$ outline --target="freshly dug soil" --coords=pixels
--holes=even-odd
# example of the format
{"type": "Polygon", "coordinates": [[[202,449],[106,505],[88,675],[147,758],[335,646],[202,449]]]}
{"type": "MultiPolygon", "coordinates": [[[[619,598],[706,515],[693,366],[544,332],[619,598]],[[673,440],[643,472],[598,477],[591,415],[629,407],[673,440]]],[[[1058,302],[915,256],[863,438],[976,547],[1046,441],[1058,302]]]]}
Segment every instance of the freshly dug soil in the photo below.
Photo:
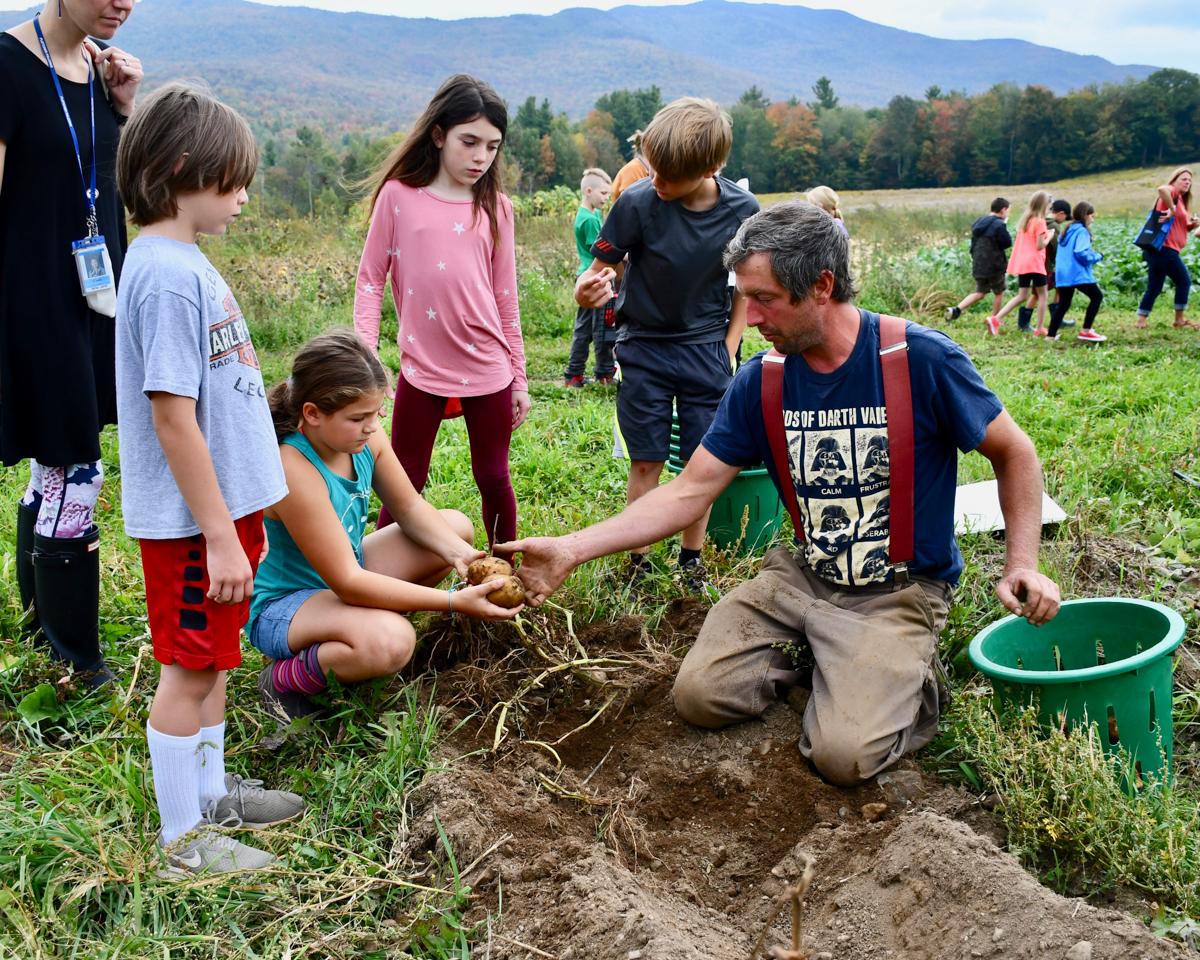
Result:
{"type": "MultiPolygon", "coordinates": [[[[446,769],[426,779],[416,798],[418,817],[403,840],[409,857],[422,861],[439,850],[435,818],[446,832],[475,895],[469,918],[481,922],[477,957],[612,960],[746,960],[787,885],[799,877],[804,852],[815,860],[815,878],[804,905],[804,946],[812,960],[899,958],[1047,958],[1132,960],[1193,957],[1184,947],[1155,938],[1143,924],[1124,914],[1061,897],[1043,887],[995,844],[1004,832],[974,798],[923,774],[907,761],[886,782],[847,790],[824,784],[797,752],[801,715],[787,703],[773,706],[761,720],[714,732],[689,727],[676,717],[670,698],[670,670],[648,671],[620,708],[615,703],[595,718],[606,692],[581,682],[543,691],[498,751],[491,751],[496,717],[468,719],[449,743],[446,769]],[[861,808],[874,802],[888,805],[880,820],[870,823],[861,808]]],[[[644,628],[631,619],[579,635],[590,655],[630,650],[644,628]]],[[[682,640],[699,625],[705,608],[683,603],[670,611],[655,639],[682,640]]],[[[453,695],[455,683],[476,684],[478,672],[464,666],[440,673],[439,691],[453,695]]],[[[784,909],[766,939],[767,947],[787,943],[790,912],[784,909]]]]}

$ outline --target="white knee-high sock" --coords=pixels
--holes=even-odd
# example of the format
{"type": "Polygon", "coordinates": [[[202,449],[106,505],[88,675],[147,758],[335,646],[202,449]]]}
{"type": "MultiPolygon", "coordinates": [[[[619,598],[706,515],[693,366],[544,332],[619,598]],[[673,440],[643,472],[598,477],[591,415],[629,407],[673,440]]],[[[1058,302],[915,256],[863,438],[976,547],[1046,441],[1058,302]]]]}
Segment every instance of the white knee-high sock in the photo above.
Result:
{"type": "Polygon", "coordinates": [[[201,727],[199,732],[200,742],[196,755],[197,761],[200,806],[203,811],[210,803],[225,796],[227,792],[225,783],[224,744],[225,722],[209,727],[201,727]]]}
{"type": "Polygon", "coordinates": [[[157,731],[147,723],[146,730],[156,797],[160,815],[162,844],[167,845],[193,828],[199,822],[201,814],[199,800],[197,754],[201,736],[199,732],[190,736],[172,736],[157,731]]]}

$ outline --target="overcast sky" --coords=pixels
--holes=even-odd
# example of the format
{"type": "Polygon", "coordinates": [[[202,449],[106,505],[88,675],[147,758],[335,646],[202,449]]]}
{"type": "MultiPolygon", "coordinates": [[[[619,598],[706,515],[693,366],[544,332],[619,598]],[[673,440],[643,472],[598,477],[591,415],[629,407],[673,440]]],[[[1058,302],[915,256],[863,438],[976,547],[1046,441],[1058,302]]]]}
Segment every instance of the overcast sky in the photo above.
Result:
{"type": "MultiPolygon", "coordinates": [[[[1071,0],[842,0],[836,3],[808,0],[804,6],[838,8],[869,20],[933,36],[965,39],[1018,38],[1083,54],[1097,54],[1116,63],[1144,63],[1200,71],[1200,4],[1195,0],[1093,0],[1087,5],[1071,0]]],[[[357,11],[413,17],[430,16],[453,18],[528,13],[550,14],[569,7],[609,8],[618,5],[618,0],[593,0],[589,2],[564,2],[560,0],[456,0],[435,6],[424,0],[256,0],[277,5],[303,5],[341,11],[357,11]]],[[[645,3],[689,2],[685,0],[640,0],[645,3]]]]}

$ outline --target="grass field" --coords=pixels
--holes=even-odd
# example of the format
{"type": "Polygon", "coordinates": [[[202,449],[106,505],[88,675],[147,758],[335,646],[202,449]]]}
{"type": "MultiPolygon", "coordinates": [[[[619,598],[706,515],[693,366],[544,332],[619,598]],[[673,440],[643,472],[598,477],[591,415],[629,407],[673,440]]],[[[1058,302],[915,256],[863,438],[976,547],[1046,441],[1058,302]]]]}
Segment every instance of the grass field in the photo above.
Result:
{"type": "MultiPolygon", "coordinates": [[[[15,505],[28,473],[19,468],[0,475],[0,710],[0,957],[466,957],[479,933],[463,920],[470,895],[446,834],[423,863],[398,853],[409,824],[408,792],[437,763],[446,720],[433,671],[345,691],[333,716],[270,752],[260,747],[271,731],[253,690],[257,653],[230,680],[229,767],[304,793],[313,811],[301,822],[259,837],[287,866],[264,877],[179,883],[154,878],[155,815],[142,730],[157,671],[149,651],[137,548],[121,531],[115,430],[105,433],[106,494],[101,506],[104,637],[120,686],[109,696],[83,696],[55,665],[17,639],[19,611],[12,547],[15,505]]],[[[1163,928],[1200,918],[1200,856],[1194,856],[1200,725],[1193,569],[1200,557],[1200,490],[1172,476],[1199,472],[1200,331],[1171,331],[1165,296],[1145,332],[1132,329],[1138,283],[1115,277],[1097,326],[1111,339],[1100,347],[1004,335],[987,337],[981,309],[946,327],[941,312],[973,287],[963,267],[964,228],[998,191],[1016,200],[1028,191],[981,189],[845,195],[861,273],[861,304],[939,326],[964,346],[1043,457],[1047,489],[1071,518],[1049,535],[1042,561],[1068,596],[1120,593],[1162,600],[1186,613],[1188,627],[1175,704],[1178,781],[1167,800],[1155,807],[1103,787],[1110,772],[1087,764],[1087,751],[1069,742],[1050,759],[1033,732],[999,727],[978,711],[980,686],[962,655],[972,634],[1002,613],[990,590],[1002,561],[1002,545],[988,536],[963,539],[967,568],[942,644],[960,696],[938,743],[923,755],[929,766],[982,792],[998,792],[1018,851],[1049,881],[1066,890],[1128,885],[1158,899],[1163,928]],[[1038,790],[1053,760],[1058,778],[1084,771],[1097,782],[1088,807],[1076,808],[1038,790]]],[[[555,534],[612,515],[624,502],[625,467],[610,457],[613,395],[600,387],[568,392],[560,386],[574,312],[570,291],[574,255],[566,219],[539,218],[519,224],[519,267],[533,411],[514,439],[511,459],[524,533],[555,534]]],[[[293,348],[324,328],[349,323],[361,224],[265,223],[250,213],[229,238],[204,245],[235,291],[250,323],[268,382],[285,377],[293,348]]],[[[580,568],[556,599],[577,625],[637,612],[652,630],[678,589],[664,576],[644,602],[613,586],[622,561],[610,558],[580,568]]],[[[460,420],[443,427],[426,495],[433,503],[479,513],[460,420]]],[[[1103,215],[1141,212],[1163,172],[1156,169],[1050,185],[1057,195],[1092,200],[1103,215]]],[[[1135,220],[1111,218],[1097,244],[1115,264],[1124,262],[1135,220]]],[[[708,558],[723,589],[747,575],[753,562],[715,552],[708,558]]],[[[989,476],[987,461],[972,454],[960,463],[964,483],[989,476]]],[[[385,316],[385,358],[396,365],[394,316],[385,316]]],[[[484,629],[514,647],[512,627],[484,629]]],[[[419,634],[435,618],[418,616],[419,634]]]]}

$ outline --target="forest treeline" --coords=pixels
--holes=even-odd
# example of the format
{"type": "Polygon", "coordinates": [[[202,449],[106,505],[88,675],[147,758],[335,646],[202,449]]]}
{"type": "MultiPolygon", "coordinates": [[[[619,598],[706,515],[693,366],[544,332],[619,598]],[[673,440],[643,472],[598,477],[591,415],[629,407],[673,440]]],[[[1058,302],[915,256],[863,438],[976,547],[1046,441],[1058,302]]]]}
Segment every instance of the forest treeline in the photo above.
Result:
{"type": "MultiPolygon", "coordinates": [[[[931,86],[923,99],[897,95],[882,109],[843,105],[828,77],[817,80],[808,99],[773,100],[754,86],[729,108],[734,130],[733,149],[725,173],[732,177],[748,177],[755,192],[798,191],[822,181],[842,190],[1042,182],[1118,168],[1193,161],[1200,156],[1200,75],[1177,69],[1162,69],[1139,81],[1087,87],[1059,96],[1043,86],[1002,84],[972,96],[931,86]]],[[[512,111],[503,162],[506,189],[511,193],[530,193],[562,185],[576,187],[584,167],[599,166],[613,173],[632,155],[628,136],[645,125],[664,102],[658,86],[605,93],[583,119],[574,122],[545,99],[531,97],[512,111]]],[[[395,144],[401,134],[379,139],[353,133],[331,143],[314,127],[301,127],[292,138],[266,138],[259,191],[268,210],[275,214],[323,215],[343,212],[363,194],[359,184],[395,144]]]]}

